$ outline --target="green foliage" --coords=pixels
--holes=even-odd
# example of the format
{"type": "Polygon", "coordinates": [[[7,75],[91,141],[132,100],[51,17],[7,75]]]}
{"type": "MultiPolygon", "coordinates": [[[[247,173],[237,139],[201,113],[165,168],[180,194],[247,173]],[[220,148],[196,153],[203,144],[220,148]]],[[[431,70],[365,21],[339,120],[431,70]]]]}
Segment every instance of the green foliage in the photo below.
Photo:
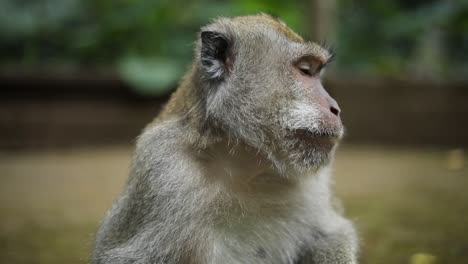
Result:
{"type": "MultiPolygon", "coordinates": [[[[199,27],[220,16],[230,16],[263,12],[280,16],[292,28],[302,34],[310,32],[310,26],[305,23],[305,16],[314,15],[313,10],[306,10],[310,0],[294,0],[290,1],[276,0],[195,0],[191,1],[173,0],[1,0],[0,5],[0,58],[2,62],[16,62],[35,65],[48,64],[103,65],[114,67],[142,93],[160,93],[173,86],[191,60],[193,45],[199,27]]],[[[373,74],[398,75],[405,74],[414,61],[437,63],[439,54],[425,54],[436,50],[430,45],[424,47],[425,38],[431,31],[438,30],[441,34],[445,59],[439,62],[441,67],[455,64],[465,66],[468,56],[468,2],[461,0],[446,1],[400,0],[396,1],[352,0],[338,0],[337,35],[336,48],[338,52],[338,65],[341,69],[373,74]],[[420,61],[420,56],[429,58],[420,61]]]]}
{"type": "MultiPolygon", "coordinates": [[[[338,47],[340,58],[339,62],[342,68],[350,69],[360,72],[389,75],[401,75],[406,73],[412,65],[411,61],[417,60],[422,56],[432,56],[428,54],[418,54],[428,40],[424,38],[433,31],[438,33],[440,37],[434,45],[442,45],[442,52],[447,56],[446,60],[438,63],[464,63],[468,58],[468,11],[468,2],[460,0],[450,1],[423,1],[417,0],[383,1],[363,0],[358,2],[351,0],[341,0],[339,6],[338,47]]],[[[439,52],[433,48],[430,52],[439,52]]]]}
{"type": "Polygon", "coordinates": [[[268,12],[279,15],[293,27],[299,29],[303,23],[298,1],[235,0],[227,1],[203,0],[192,1],[172,0],[19,0],[3,0],[0,4],[0,57],[2,61],[19,61],[29,64],[67,63],[82,65],[96,64],[115,65],[123,77],[136,87],[138,91],[144,93],[161,93],[173,86],[191,60],[193,45],[199,27],[219,16],[228,16],[264,12],[268,12]]]}

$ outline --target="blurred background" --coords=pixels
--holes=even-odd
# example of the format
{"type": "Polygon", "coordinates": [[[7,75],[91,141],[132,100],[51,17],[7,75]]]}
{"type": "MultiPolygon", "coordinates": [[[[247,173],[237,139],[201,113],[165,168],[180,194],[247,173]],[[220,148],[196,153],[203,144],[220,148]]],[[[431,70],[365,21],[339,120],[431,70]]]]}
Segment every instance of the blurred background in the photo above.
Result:
{"type": "Polygon", "coordinates": [[[334,189],[346,208],[346,214],[357,224],[362,240],[361,264],[393,264],[468,263],[468,175],[466,151],[468,137],[468,1],[456,0],[292,0],[288,1],[244,0],[217,1],[213,0],[0,0],[0,263],[87,263],[97,224],[121,190],[128,174],[133,145],[142,128],[156,116],[190,63],[197,30],[215,17],[266,12],[279,16],[292,28],[309,39],[334,49],[338,57],[325,77],[325,86],[340,104],[348,134],[336,156],[334,189]]]}

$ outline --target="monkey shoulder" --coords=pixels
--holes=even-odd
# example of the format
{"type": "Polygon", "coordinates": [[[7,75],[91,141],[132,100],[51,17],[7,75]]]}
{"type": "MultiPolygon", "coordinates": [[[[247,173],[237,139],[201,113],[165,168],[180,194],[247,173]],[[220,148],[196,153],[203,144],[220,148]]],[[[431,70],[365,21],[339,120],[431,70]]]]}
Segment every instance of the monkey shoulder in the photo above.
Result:
{"type": "Polygon", "coordinates": [[[110,255],[110,261],[101,263],[125,263],[121,260],[129,260],[139,259],[143,263],[162,263],[160,259],[164,259],[171,263],[178,263],[183,254],[189,254],[185,248],[194,243],[192,236],[196,231],[189,223],[196,221],[198,200],[196,196],[203,196],[189,189],[194,187],[186,173],[196,173],[193,169],[189,171],[190,165],[184,152],[185,147],[183,137],[185,133],[179,123],[175,121],[166,121],[147,128],[137,139],[130,175],[126,188],[107,215],[98,235],[96,254],[106,259],[105,255],[110,255]]]}

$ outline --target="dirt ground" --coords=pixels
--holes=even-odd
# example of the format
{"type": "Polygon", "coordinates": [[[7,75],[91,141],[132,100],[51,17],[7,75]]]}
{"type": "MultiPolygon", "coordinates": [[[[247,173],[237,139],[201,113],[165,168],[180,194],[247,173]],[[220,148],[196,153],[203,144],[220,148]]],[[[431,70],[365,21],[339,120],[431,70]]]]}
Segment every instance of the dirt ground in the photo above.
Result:
{"type": "MultiPolygon", "coordinates": [[[[374,146],[345,145],[340,148],[335,165],[335,188],[346,209],[346,213],[356,224],[361,235],[361,264],[438,263],[459,264],[468,262],[468,170],[465,166],[468,160],[461,150],[452,151],[430,148],[421,149],[411,148],[393,148],[374,146]]],[[[131,152],[131,147],[109,147],[96,149],[73,149],[60,151],[0,153],[0,263],[11,264],[28,263],[61,264],[86,263],[97,226],[104,213],[121,190],[127,176],[131,152]]]]}

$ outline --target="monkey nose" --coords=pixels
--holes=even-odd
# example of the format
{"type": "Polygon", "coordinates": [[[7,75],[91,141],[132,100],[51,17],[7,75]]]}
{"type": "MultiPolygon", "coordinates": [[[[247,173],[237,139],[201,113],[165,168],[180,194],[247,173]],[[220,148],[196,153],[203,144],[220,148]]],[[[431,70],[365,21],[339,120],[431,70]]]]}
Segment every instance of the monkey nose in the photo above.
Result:
{"type": "Polygon", "coordinates": [[[334,115],[339,116],[339,115],[341,111],[339,107],[337,106],[332,106],[331,105],[330,110],[334,115]]]}
{"type": "Polygon", "coordinates": [[[339,116],[339,115],[341,111],[340,107],[339,107],[337,102],[333,99],[331,99],[329,103],[330,103],[330,112],[334,114],[335,116],[339,116]]]}

